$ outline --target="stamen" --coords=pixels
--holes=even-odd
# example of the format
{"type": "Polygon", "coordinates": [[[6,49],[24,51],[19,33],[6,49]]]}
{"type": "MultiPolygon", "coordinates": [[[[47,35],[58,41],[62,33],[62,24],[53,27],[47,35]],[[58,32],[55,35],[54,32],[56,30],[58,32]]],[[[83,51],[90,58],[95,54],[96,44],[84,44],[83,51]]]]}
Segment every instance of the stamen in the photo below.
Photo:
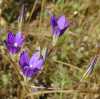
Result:
{"type": "Polygon", "coordinates": [[[30,65],[30,68],[34,67],[32,66],[34,65],[30,65]]]}
{"type": "Polygon", "coordinates": [[[19,45],[16,43],[14,43],[14,46],[17,47],[19,45]]]}

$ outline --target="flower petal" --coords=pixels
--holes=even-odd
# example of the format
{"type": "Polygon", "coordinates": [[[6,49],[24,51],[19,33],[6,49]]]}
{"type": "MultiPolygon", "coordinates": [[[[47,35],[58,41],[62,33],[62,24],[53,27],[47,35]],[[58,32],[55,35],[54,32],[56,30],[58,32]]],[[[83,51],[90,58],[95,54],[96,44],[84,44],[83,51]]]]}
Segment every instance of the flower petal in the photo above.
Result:
{"type": "Polygon", "coordinates": [[[42,69],[44,62],[43,58],[39,59],[36,63],[34,63],[32,68],[36,69],[36,68],[40,70],[42,69]]]}
{"type": "Polygon", "coordinates": [[[62,30],[63,29],[67,27],[68,27],[69,24],[65,17],[66,16],[62,16],[58,19],[57,24],[60,30],[61,29],[62,30]]]}
{"type": "Polygon", "coordinates": [[[30,77],[31,79],[31,77],[36,75],[37,74],[39,70],[38,69],[34,69],[27,67],[26,67],[22,70],[23,74],[27,77],[30,77]]]}
{"type": "Polygon", "coordinates": [[[19,64],[20,64],[22,68],[26,66],[29,66],[29,57],[27,51],[23,51],[20,56],[19,64]]]}
{"type": "Polygon", "coordinates": [[[15,37],[15,44],[16,42],[18,46],[21,46],[23,44],[24,40],[24,38],[22,34],[20,33],[22,32],[18,32],[15,37]]]}
{"type": "Polygon", "coordinates": [[[40,57],[40,51],[36,51],[32,56],[29,63],[30,66],[33,66],[34,63],[37,62],[37,61],[40,57]]]}
{"type": "Polygon", "coordinates": [[[50,23],[53,28],[56,26],[57,26],[57,21],[55,17],[56,16],[51,16],[50,23]]]}
{"type": "Polygon", "coordinates": [[[9,46],[7,46],[8,51],[12,54],[18,53],[17,52],[21,49],[19,47],[9,46]]]}
{"type": "Polygon", "coordinates": [[[61,32],[61,30],[57,27],[54,32],[54,34],[56,37],[60,36],[61,32]]]}
{"type": "Polygon", "coordinates": [[[12,44],[13,46],[15,39],[15,35],[11,32],[9,32],[7,38],[6,43],[8,44],[12,44]]]}
{"type": "Polygon", "coordinates": [[[56,16],[51,16],[50,22],[51,26],[51,32],[54,36],[55,34],[55,33],[57,26],[57,21],[55,17],[56,16]]]}

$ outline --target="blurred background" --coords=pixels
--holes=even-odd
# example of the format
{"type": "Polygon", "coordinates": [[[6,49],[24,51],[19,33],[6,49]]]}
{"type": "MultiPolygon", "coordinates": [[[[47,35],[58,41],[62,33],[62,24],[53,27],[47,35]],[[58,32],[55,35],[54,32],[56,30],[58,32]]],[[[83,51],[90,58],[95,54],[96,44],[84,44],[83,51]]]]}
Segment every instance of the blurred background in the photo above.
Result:
{"type": "MultiPolygon", "coordinates": [[[[37,46],[37,42],[43,49],[43,47],[48,46],[51,44],[52,38],[50,27],[50,14],[52,14],[58,17],[64,14],[69,21],[70,22],[70,26],[63,36],[60,37],[56,48],[48,58],[44,69],[37,79],[40,84],[46,84],[46,86],[48,86],[71,89],[74,88],[75,84],[79,83],[79,82],[87,67],[91,59],[93,58],[97,51],[97,44],[99,44],[100,46],[100,0],[0,0],[0,40],[1,42],[5,39],[8,32],[11,31],[15,33],[19,30],[18,23],[18,18],[19,18],[21,14],[21,10],[24,5],[24,12],[23,21],[21,29],[26,36],[25,48],[29,49],[30,54],[34,51],[37,46]]],[[[19,97],[20,86],[18,81],[16,81],[16,76],[11,65],[9,60],[4,49],[4,45],[3,47],[1,43],[0,47],[0,99],[19,99],[18,95],[19,97]]],[[[36,99],[100,99],[100,60],[99,58],[93,72],[84,82],[80,83],[80,85],[76,87],[79,90],[84,89],[90,91],[88,90],[93,90],[94,93],[89,93],[89,92],[84,94],[78,93],[72,94],[74,93],[64,94],[48,94],[44,96],[36,97],[36,99]]]]}

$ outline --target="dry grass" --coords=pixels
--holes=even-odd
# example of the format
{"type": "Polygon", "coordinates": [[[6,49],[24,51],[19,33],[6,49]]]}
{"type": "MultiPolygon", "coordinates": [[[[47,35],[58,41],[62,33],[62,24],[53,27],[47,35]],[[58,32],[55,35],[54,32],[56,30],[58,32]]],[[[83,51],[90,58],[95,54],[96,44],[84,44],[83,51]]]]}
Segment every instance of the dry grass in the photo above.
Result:
{"type": "MultiPolygon", "coordinates": [[[[0,46],[0,76],[1,74],[0,83],[0,95],[1,99],[15,99],[15,98],[19,99],[19,97],[23,98],[24,96],[20,96],[21,89],[24,88],[23,90],[26,91],[22,94],[26,95],[25,97],[29,97],[29,99],[41,99],[38,97],[43,97],[43,99],[100,99],[100,76],[99,78],[100,72],[100,56],[91,75],[86,79],[80,82],[80,80],[87,68],[90,61],[95,55],[97,51],[96,45],[99,44],[100,46],[100,5],[99,7],[100,1],[98,0],[83,0],[85,1],[77,0],[65,0],[65,2],[62,1],[64,0],[59,0],[55,3],[48,0],[42,0],[44,1],[40,2],[41,6],[41,10],[37,16],[36,15],[36,19],[32,19],[32,13],[34,14],[35,9],[36,5],[31,9],[32,10],[26,13],[30,13],[28,23],[27,20],[23,23],[22,30],[26,36],[26,41],[23,50],[28,49],[30,54],[31,54],[39,44],[42,48],[46,46],[50,47],[51,41],[52,41],[52,37],[50,31],[50,24],[49,26],[50,16],[48,15],[48,11],[56,15],[56,16],[60,16],[64,14],[69,20],[70,22],[70,27],[65,33],[59,40],[55,50],[54,50],[48,58],[44,67],[43,71],[41,71],[40,75],[37,76],[34,81],[35,85],[44,88],[33,88],[31,84],[31,80],[29,83],[31,86],[24,85],[24,87],[18,82],[23,81],[23,78],[19,81],[16,76],[17,76],[12,67],[11,61],[7,56],[5,50],[4,52],[5,47],[1,45],[0,46]],[[30,91],[34,89],[35,93],[30,91]],[[42,87],[47,85],[47,88],[42,87]]],[[[0,27],[2,32],[4,32],[0,38],[2,40],[4,40],[6,36],[6,32],[10,30],[15,32],[19,29],[15,21],[11,23],[7,23],[5,20],[6,24],[5,26],[5,24],[0,27]]]]}

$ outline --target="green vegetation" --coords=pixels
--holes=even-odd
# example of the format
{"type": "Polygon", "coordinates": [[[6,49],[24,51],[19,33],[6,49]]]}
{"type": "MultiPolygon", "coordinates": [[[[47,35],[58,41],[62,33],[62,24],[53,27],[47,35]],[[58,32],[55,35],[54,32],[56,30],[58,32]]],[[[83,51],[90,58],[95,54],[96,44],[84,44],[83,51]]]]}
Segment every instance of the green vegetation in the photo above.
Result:
{"type": "MultiPolygon", "coordinates": [[[[44,84],[48,86],[48,91],[53,91],[49,87],[55,89],[52,89],[56,92],[46,92],[45,93],[42,89],[37,91],[36,95],[35,97],[34,93],[28,94],[26,94],[32,97],[28,99],[34,99],[33,96],[37,99],[41,99],[40,97],[44,97],[42,99],[100,99],[100,76],[99,78],[100,72],[100,56],[99,58],[91,75],[90,75],[85,79],[80,82],[80,80],[85,72],[91,60],[95,55],[97,52],[97,45],[99,45],[100,46],[100,0],[17,0],[1,0],[0,5],[0,42],[4,40],[5,39],[8,32],[9,31],[11,31],[15,33],[19,30],[18,21],[18,17],[20,14],[21,9],[24,4],[25,8],[25,14],[23,18],[25,20],[22,22],[21,29],[26,38],[25,48],[29,51],[30,55],[31,54],[39,44],[42,48],[46,46],[51,47],[49,46],[51,43],[52,39],[50,27],[50,15],[47,13],[51,13],[57,16],[65,15],[68,19],[70,23],[70,25],[67,31],[60,38],[54,51],[51,53],[46,62],[43,70],[35,79],[36,81],[41,82],[40,84],[33,84],[36,85],[42,86],[42,82],[44,84]],[[42,91],[44,92],[42,95],[41,96],[42,91]],[[37,93],[40,92],[41,91],[41,93],[37,93]]],[[[19,81],[17,80],[17,76],[12,67],[12,65],[9,59],[6,55],[7,53],[3,50],[6,48],[4,48],[1,43],[0,48],[0,95],[1,99],[20,99],[20,93],[21,87],[19,81]]],[[[99,48],[100,51],[100,47],[99,48]]]]}

